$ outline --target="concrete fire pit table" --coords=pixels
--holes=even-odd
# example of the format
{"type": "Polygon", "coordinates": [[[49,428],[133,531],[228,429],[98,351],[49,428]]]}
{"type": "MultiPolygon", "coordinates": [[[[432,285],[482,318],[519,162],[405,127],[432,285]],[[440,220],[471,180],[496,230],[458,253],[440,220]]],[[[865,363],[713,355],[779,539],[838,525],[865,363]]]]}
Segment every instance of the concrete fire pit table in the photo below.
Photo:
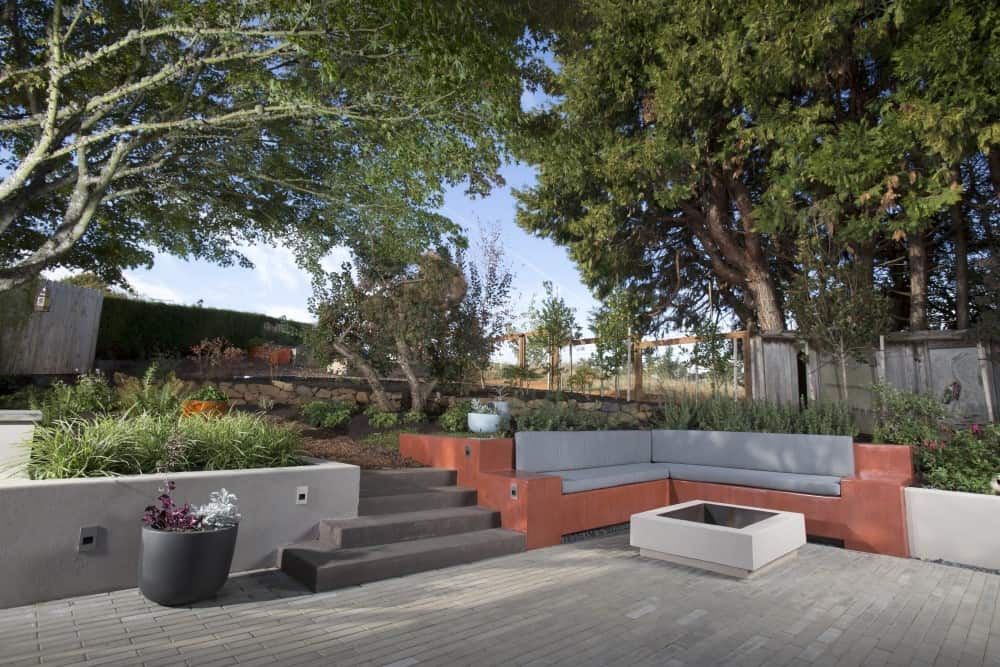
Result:
{"type": "Polygon", "coordinates": [[[630,544],[640,549],[640,555],[737,577],[747,577],[794,554],[807,541],[803,514],[696,500],[631,515],[630,544]]]}

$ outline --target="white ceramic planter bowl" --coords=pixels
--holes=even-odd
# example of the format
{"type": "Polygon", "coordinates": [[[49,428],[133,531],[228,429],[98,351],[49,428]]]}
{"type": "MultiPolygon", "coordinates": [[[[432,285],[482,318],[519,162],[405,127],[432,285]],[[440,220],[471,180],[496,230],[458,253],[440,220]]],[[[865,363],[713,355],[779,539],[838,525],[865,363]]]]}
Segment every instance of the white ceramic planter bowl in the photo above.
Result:
{"type": "Polygon", "coordinates": [[[468,413],[468,427],[471,432],[480,433],[495,433],[500,429],[501,415],[491,414],[468,413]]]}

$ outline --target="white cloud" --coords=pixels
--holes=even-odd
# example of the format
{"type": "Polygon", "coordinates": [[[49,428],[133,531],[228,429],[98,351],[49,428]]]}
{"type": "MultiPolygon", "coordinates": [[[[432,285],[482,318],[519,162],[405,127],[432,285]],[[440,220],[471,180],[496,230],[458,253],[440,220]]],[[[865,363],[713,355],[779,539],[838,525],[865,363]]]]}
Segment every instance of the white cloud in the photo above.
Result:
{"type": "Polygon", "coordinates": [[[323,270],[329,272],[339,272],[343,263],[350,261],[351,257],[350,252],[346,247],[336,247],[321,259],[320,263],[323,270]]]}
{"type": "Polygon", "coordinates": [[[126,273],[125,276],[129,284],[139,296],[149,299],[174,303],[184,303],[184,298],[176,291],[158,282],[150,281],[139,277],[133,273],[126,273]]]}
{"type": "Polygon", "coordinates": [[[309,285],[309,278],[307,273],[298,266],[295,256],[291,250],[285,247],[275,247],[263,245],[243,246],[238,249],[254,264],[253,274],[261,285],[270,290],[279,287],[289,290],[295,290],[309,285]]]}
{"type": "Polygon", "coordinates": [[[299,322],[315,322],[315,317],[305,308],[288,305],[270,305],[264,307],[263,313],[272,317],[286,317],[287,319],[299,322]]]}
{"type": "Polygon", "coordinates": [[[79,273],[79,271],[75,271],[61,267],[55,267],[55,268],[47,270],[43,272],[43,277],[49,280],[55,281],[59,281],[79,273]]]}

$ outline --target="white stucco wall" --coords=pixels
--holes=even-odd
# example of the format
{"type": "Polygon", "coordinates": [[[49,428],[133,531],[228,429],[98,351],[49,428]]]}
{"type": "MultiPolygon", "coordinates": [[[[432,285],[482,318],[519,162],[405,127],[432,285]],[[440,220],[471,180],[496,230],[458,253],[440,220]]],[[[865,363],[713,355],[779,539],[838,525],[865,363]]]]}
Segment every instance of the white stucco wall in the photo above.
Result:
{"type": "MultiPolygon", "coordinates": [[[[77,595],[111,591],[136,586],[142,512],[147,505],[153,504],[164,479],[159,474],[121,477],[34,481],[9,481],[0,486],[0,608],[77,595]],[[96,547],[90,552],[77,551],[81,527],[98,526],[96,547]]],[[[318,521],[325,518],[351,518],[357,516],[360,472],[356,466],[336,463],[285,468],[179,473],[169,475],[178,484],[173,496],[178,502],[206,503],[210,492],[224,487],[238,495],[242,517],[232,571],[276,567],[280,546],[316,537],[318,521]],[[307,504],[297,504],[297,488],[308,486],[307,504]]]]}
{"type": "Polygon", "coordinates": [[[1000,516],[1000,496],[966,493],[910,487],[905,489],[905,500],[910,551],[913,557],[930,560],[941,560],[993,569],[1000,569],[1000,531],[996,530],[1000,516]]]}

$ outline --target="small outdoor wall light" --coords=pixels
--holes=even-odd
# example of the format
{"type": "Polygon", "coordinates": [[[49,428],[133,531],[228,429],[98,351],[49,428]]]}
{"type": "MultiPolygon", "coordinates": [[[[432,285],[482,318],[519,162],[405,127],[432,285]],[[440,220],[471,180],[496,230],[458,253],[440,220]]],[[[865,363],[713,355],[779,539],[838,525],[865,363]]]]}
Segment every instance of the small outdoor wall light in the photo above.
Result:
{"type": "Polygon", "coordinates": [[[50,312],[51,299],[49,290],[47,285],[43,285],[37,295],[34,305],[34,310],[37,312],[50,312]]]}

